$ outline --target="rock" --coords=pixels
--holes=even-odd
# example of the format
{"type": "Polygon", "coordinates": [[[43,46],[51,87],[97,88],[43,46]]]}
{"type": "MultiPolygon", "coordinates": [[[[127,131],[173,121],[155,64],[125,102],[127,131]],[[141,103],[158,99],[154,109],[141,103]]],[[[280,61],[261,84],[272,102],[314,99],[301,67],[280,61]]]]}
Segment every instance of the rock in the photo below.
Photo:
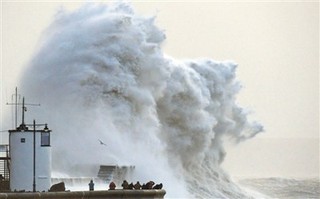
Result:
{"type": "Polygon", "coordinates": [[[64,182],[60,182],[60,183],[55,184],[50,187],[49,192],[60,192],[65,191],[65,183],[64,182]]]}

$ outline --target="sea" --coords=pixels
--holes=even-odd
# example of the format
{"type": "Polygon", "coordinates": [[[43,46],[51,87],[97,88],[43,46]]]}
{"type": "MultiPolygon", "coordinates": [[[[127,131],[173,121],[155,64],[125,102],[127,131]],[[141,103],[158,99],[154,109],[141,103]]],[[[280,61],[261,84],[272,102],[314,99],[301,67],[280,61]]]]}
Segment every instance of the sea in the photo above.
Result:
{"type": "Polygon", "coordinates": [[[290,178],[284,178],[273,177],[269,178],[260,178],[240,179],[236,180],[243,188],[249,191],[254,192],[255,198],[269,198],[290,199],[316,199],[320,198],[320,182],[319,178],[294,178],[296,179],[290,178]]]}

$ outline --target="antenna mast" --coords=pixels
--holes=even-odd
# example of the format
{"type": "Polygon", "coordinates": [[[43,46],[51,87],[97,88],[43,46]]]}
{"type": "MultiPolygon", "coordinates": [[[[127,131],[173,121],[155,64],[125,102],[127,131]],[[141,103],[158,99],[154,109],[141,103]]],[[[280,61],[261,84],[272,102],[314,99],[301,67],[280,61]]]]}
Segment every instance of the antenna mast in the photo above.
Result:
{"type": "Polygon", "coordinates": [[[25,103],[25,99],[23,96],[23,99],[22,104],[17,102],[18,98],[17,100],[18,97],[17,88],[16,86],[15,92],[16,93],[12,95],[15,95],[15,103],[8,103],[5,105],[15,105],[15,128],[19,127],[17,125],[17,115],[18,115],[17,111],[17,107],[18,105],[22,105],[22,119],[21,124],[24,128],[25,124],[25,120],[24,122],[25,117],[24,112],[27,111],[26,105],[37,106],[40,106],[40,104],[27,104],[25,103]]]}
{"type": "Polygon", "coordinates": [[[18,104],[17,97],[18,99],[17,87],[15,89],[15,127],[17,127],[17,102],[18,104]]]}
{"type": "Polygon", "coordinates": [[[14,97],[15,97],[15,102],[10,104],[8,102],[7,105],[15,105],[15,127],[17,127],[17,121],[18,109],[17,105],[18,107],[18,96],[20,101],[20,95],[18,94],[17,87],[15,89],[15,94],[12,94],[12,102],[14,97]]]}
{"type": "Polygon", "coordinates": [[[24,112],[28,110],[26,109],[25,105],[25,101],[23,96],[22,109],[22,125],[25,125],[24,118],[24,112]]]}

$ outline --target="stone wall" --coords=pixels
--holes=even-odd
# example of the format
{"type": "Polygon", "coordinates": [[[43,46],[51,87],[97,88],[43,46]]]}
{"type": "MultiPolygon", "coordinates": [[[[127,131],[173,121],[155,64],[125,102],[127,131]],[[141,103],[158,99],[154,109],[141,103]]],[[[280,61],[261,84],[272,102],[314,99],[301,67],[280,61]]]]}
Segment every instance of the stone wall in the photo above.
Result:
{"type": "Polygon", "coordinates": [[[0,192],[6,192],[10,191],[10,182],[7,180],[0,180],[0,192]]]}
{"type": "Polygon", "coordinates": [[[0,199],[38,199],[36,198],[43,199],[69,199],[71,198],[78,199],[123,199],[163,199],[166,193],[164,189],[160,190],[121,190],[99,191],[84,191],[62,192],[51,192],[21,193],[0,193],[0,199]]]}

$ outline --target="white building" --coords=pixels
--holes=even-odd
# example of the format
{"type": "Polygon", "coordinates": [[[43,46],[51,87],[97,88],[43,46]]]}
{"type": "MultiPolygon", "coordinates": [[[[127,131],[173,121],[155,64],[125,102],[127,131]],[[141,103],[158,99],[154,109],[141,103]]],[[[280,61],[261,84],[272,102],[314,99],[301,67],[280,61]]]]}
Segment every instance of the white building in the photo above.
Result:
{"type": "Polygon", "coordinates": [[[48,129],[46,124],[44,128],[38,131],[37,127],[34,121],[34,126],[28,125],[28,128],[23,122],[19,127],[14,130],[9,130],[9,141],[11,162],[10,163],[10,187],[12,191],[16,190],[17,191],[23,190],[28,191],[49,191],[51,184],[51,155],[50,134],[51,130],[48,129]]]}

